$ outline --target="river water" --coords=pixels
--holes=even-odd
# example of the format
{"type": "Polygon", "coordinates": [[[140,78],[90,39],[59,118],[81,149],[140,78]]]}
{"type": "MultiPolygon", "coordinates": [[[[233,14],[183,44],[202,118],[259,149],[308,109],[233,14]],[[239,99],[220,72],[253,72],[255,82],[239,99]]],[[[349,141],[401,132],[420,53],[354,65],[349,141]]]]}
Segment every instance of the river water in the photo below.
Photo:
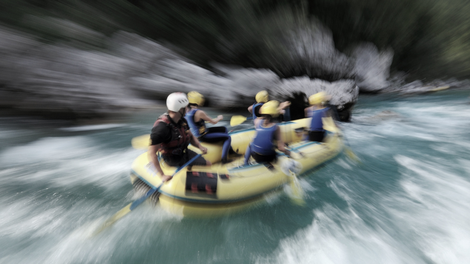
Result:
{"type": "Polygon", "coordinates": [[[131,149],[130,139],[148,132],[160,110],[139,113],[100,125],[69,126],[61,122],[41,121],[30,118],[0,118],[0,263],[280,263],[470,263],[470,105],[467,91],[447,91],[407,98],[391,96],[361,96],[354,112],[353,123],[341,124],[350,147],[361,161],[357,162],[343,154],[323,168],[301,179],[301,185],[306,194],[304,207],[294,204],[285,192],[268,198],[266,202],[234,215],[205,219],[180,218],[146,203],[96,237],[90,237],[91,233],[109,217],[136,198],[128,176],[131,163],[143,150],[131,149]]]}

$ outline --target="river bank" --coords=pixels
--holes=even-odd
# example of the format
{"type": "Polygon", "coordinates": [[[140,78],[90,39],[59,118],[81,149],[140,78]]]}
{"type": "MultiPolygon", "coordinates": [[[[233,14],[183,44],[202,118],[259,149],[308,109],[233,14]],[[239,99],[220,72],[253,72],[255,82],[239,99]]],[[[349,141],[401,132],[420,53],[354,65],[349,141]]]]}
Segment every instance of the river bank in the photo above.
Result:
{"type": "MultiPolygon", "coordinates": [[[[106,39],[109,45],[106,50],[83,49],[68,43],[45,44],[33,36],[0,26],[0,36],[3,41],[0,50],[3,59],[0,63],[0,108],[13,115],[30,115],[48,119],[63,119],[80,123],[84,120],[105,119],[113,116],[156,107],[162,104],[168,94],[175,91],[186,92],[196,90],[204,94],[208,106],[227,111],[242,111],[254,102],[254,95],[261,90],[268,90],[271,94],[271,99],[293,101],[292,108],[293,118],[303,117],[303,109],[306,105],[306,97],[320,91],[325,91],[332,96],[330,103],[337,107],[341,121],[350,121],[352,111],[360,93],[378,94],[383,93],[397,93],[401,95],[419,94],[468,85],[469,81],[459,81],[455,79],[433,81],[425,83],[418,81],[406,83],[404,74],[389,75],[390,66],[394,54],[388,51],[380,51],[372,44],[359,45],[352,56],[348,57],[334,49],[332,35],[324,28],[320,28],[324,42],[315,41],[316,49],[322,47],[328,52],[336,56],[334,60],[322,60],[318,66],[324,71],[333,73],[339,69],[352,71],[346,75],[357,76],[352,79],[340,79],[329,81],[302,76],[286,79],[282,79],[273,72],[265,69],[245,69],[235,66],[217,65],[212,67],[218,71],[210,71],[195,64],[167,47],[138,35],[122,31],[108,38],[74,24],[75,31],[90,38],[106,39]]],[[[70,26],[70,21],[55,21],[70,26]]],[[[67,32],[67,27],[61,27],[67,32]]]]}

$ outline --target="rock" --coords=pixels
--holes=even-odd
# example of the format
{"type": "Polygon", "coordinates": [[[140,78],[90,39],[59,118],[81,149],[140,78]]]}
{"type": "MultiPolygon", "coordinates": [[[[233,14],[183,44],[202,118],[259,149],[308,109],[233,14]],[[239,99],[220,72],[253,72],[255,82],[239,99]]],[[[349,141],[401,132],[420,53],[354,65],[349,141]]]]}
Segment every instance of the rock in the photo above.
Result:
{"type": "MultiPolygon", "coordinates": [[[[283,100],[289,97],[295,92],[299,92],[304,94],[308,97],[313,94],[323,91],[332,96],[330,104],[335,106],[338,110],[338,113],[341,121],[350,121],[352,108],[357,100],[359,93],[359,89],[353,80],[342,80],[334,82],[329,82],[317,79],[313,80],[307,77],[301,77],[292,79],[283,80],[281,85],[275,86],[269,92],[278,100],[283,100]]],[[[307,106],[307,101],[305,104],[300,106],[295,104],[291,106],[293,112],[299,113],[299,112],[303,113],[303,109],[307,106]],[[300,110],[295,108],[302,108],[300,110]]],[[[297,115],[292,118],[299,118],[297,115]]]]}
{"type": "Polygon", "coordinates": [[[357,74],[355,79],[361,92],[373,93],[377,93],[386,88],[390,85],[387,80],[389,77],[389,71],[393,58],[393,52],[391,49],[380,52],[378,50],[372,43],[363,43],[354,49],[352,57],[354,58],[354,72],[357,74]]]}
{"type": "MultiPolygon", "coordinates": [[[[257,92],[265,89],[270,91],[272,99],[281,99],[304,93],[307,95],[324,90],[333,96],[331,103],[337,106],[344,120],[349,120],[351,109],[357,99],[358,89],[353,80],[345,80],[330,82],[302,77],[281,80],[273,71],[262,69],[243,69],[224,66],[219,66],[218,70],[223,76],[211,72],[192,63],[164,46],[134,34],[122,32],[116,34],[107,41],[113,53],[78,49],[70,43],[45,44],[37,41],[31,36],[0,27],[0,53],[2,57],[0,64],[0,107],[41,114],[55,115],[61,118],[74,118],[100,116],[130,109],[149,107],[148,99],[164,101],[169,93],[176,91],[187,92],[194,90],[201,92],[206,97],[208,106],[226,109],[234,108],[245,109],[252,103],[257,92]]],[[[322,71],[345,75],[350,67],[347,57],[335,51],[334,46],[297,50],[298,54],[305,52],[304,64],[313,69],[322,65],[322,71]],[[316,57],[316,61],[308,60],[316,57]]],[[[102,35],[64,21],[48,20],[37,20],[46,25],[57,21],[56,28],[64,35],[75,32],[85,39],[88,44],[104,41],[102,35]]],[[[292,107],[297,107],[300,116],[303,110],[305,99],[301,95],[300,104],[292,107]]],[[[319,43],[305,35],[299,34],[308,43],[319,43]]],[[[321,42],[332,44],[331,36],[326,35],[321,42]]]]}
{"type": "Polygon", "coordinates": [[[309,76],[320,76],[320,78],[332,81],[336,80],[353,78],[354,74],[354,65],[351,59],[337,50],[335,48],[332,32],[317,21],[315,21],[314,26],[308,25],[299,28],[291,32],[286,39],[287,52],[289,53],[288,59],[282,60],[278,68],[281,68],[280,72],[290,72],[289,76],[298,76],[299,73],[307,71],[309,76]]]}

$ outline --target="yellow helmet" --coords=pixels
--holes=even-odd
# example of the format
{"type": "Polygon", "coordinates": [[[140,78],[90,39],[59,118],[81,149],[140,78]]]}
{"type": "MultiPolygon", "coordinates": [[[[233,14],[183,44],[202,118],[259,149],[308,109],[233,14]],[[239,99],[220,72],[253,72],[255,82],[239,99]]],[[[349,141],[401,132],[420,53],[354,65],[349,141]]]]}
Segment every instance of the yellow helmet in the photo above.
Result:
{"type": "Polygon", "coordinates": [[[310,96],[309,99],[309,104],[312,105],[325,103],[329,98],[329,97],[326,93],[322,91],[322,92],[317,93],[310,96]]]}
{"type": "Polygon", "coordinates": [[[278,108],[279,106],[279,102],[275,100],[272,100],[262,105],[259,111],[260,111],[260,115],[261,114],[271,115],[273,117],[277,117],[279,114],[278,108]]]}
{"type": "Polygon", "coordinates": [[[268,92],[265,90],[258,92],[255,97],[257,103],[266,103],[268,100],[268,92]]]}
{"type": "Polygon", "coordinates": [[[187,96],[190,104],[195,104],[199,106],[201,106],[203,105],[205,100],[203,95],[198,92],[194,91],[192,91],[188,93],[187,96]]]}

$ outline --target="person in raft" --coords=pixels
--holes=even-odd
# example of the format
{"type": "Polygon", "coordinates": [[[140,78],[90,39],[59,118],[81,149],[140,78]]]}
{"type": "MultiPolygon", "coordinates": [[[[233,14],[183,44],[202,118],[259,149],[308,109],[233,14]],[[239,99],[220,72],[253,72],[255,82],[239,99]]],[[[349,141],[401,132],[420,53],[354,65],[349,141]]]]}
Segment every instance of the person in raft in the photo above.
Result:
{"type": "Polygon", "coordinates": [[[288,155],[290,155],[290,151],[285,148],[285,145],[281,135],[280,127],[272,120],[279,115],[279,101],[269,101],[260,108],[261,117],[254,120],[255,124],[256,134],[253,140],[248,147],[245,154],[245,160],[244,164],[248,165],[249,158],[252,157],[256,162],[261,163],[265,162],[270,163],[276,160],[277,157],[275,149],[274,140],[277,140],[277,148],[288,155]]]}
{"type": "Polygon", "coordinates": [[[188,109],[185,117],[188,122],[191,131],[194,136],[197,137],[200,142],[204,142],[211,143],[223,141],[223,146],[222,151],[221,162],[224,164],[232,161],[227,158],[229,154],[237,155],[231,146],[231,137],[228,133],[227,128],[223,126],[211,127],[207,128],[205,124],[206,121],[212,124],[216,124],[223,119],[222,115],[217,116],[217,118],[213,119],[208,116],[204,111],[198,108],[203,106],[205,100],[202,94],[196,91],[192,91],[187,94],[189,102],[188,109]]]}
{"type": "Polygon", "coordinates": [[[310,106],[305,109],[305,116],[311,118],[310,124],[308,130],[308,140],[313,141],[322,142],[325,136],[325,131],[323,127],[323,122],[322,118],[331,116],[330,108],[324,105],[332,98],[323,91],[318,93],[314,94],[309,97],[309,102],[310,106]]]}
{"type": "MultiPolygon", "coordinates": [[[[166,101],[168,112],[160,116],[155,122],[150,136],[151,144],[148,150],[149,161],[154,165],[163,182],[171,179],[171,176],[163,173],[157,155],[157,151],[161,152],[161,156],[166,163],[171,166],[181,166],[188,161],[197,155],[194,151],[187,149],[190,143],[201,150],[203,154],[207,154],[207,148],[203,147],[195,136],[192,134],[184,117],[189,101],[184,93],[176,92],[169,95],[166,101]]],[[[201,156],[193,162],[192,165],[205,165],[209,166],[212,164],[201,156]]]]}
{"type": "MultiPolygon", "coordinates": [[[[265,90],[258,92],[255,97],[256,103],[248,107],[248,110],[252,115],[253,120],[257,119],[256,118],[261,116],[260,112],[259,111],[261,107],[264,103],[268,102],[269,96],[268,92],[265,90]]],[[[280,114],[284,114],[285,113],[285,109],[290,105],[290,101],[285,101],[279,105],[280,113],[280,114]]]]}

